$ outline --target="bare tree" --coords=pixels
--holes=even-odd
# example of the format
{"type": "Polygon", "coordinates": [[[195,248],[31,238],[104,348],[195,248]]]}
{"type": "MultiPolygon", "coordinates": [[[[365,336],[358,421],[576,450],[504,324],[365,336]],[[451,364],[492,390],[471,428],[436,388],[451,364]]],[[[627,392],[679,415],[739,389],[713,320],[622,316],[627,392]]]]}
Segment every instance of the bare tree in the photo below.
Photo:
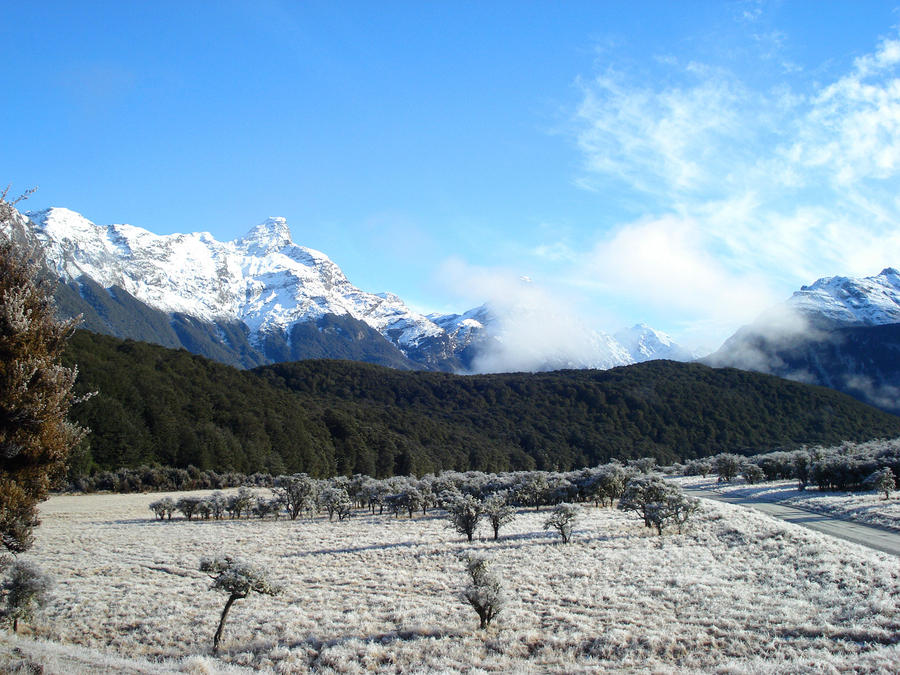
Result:
{"type": "Polygon", "coordinates": [[[213,580],[212,589],[228,593],[228,599],[222,612],[218,627],[213,639],[213,654],[217,653],[228,613],[231,607],[237,600],[245,598],[252,592],[273,596],[281,593],[281,588],[270,581],[262,570],[256,566],[243,560],[226,555],[215,557],[205,557],[201,559],[200,571],[207,573],[213,580]]]}

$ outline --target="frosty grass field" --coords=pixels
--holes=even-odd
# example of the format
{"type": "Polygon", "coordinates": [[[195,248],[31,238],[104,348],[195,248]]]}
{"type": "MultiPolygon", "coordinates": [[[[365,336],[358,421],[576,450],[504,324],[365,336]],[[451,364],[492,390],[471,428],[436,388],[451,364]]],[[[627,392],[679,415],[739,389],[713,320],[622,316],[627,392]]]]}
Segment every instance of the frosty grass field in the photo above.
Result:
{"type": "Polygon", "coordinates": [[[28,637],[5,634],[0,642],[0,669],[32,673],[29,663],[42,664],[45,673],[102,672],[242,672],[248,668],[278,672],[669,672],[776,673],[823,672],[897,672],[900,667],[900,566],[897,559],[795,527],[739,507],[703,501],[702,511],[684,532],[655,536],[635,515],[582,505],[573,543],[566,545],[541,528],[547,512],[524,511],[492,541],[484,524],[471,544],[452,530],[439,512],[412,519],[358,513],[343,523],[322,518],[290,520],[155,521],[147,505],[161,494],[58,496],[45,503],[32,557],[58,579],[53,598],[28,637]],[[209,578],[198,571],[200,557],[218,552],[236,554],[262,564],[286,590],[278,597],[252,596],[236,603],[230,613],[218,659],[211,656],[211,639],[226,597],[211,590],[209,578]],[[504,578],[509,603],[487,631],[479,631],[476,614],[458,598],[465,575],[460,553],[474,550],[490,553],[504,578]]]}

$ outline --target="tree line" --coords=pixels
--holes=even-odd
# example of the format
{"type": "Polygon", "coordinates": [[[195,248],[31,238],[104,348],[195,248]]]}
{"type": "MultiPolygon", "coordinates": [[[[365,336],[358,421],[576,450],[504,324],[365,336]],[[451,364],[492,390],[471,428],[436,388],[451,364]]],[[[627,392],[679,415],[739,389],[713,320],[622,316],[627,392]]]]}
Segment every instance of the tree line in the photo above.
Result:
{"type": "Polygon", "coordinates": [[[71,417],[92,431],[71,458],[70,479],[145,465],[217,472],[286,474],[304,472],[315,477],[361,474],[383,477],[453,470],[490,471],[561,470],[653,455],[662,464],[700,458],[726,451],[746,455],[761,451],[900,435],[900,419],[828,390],[752,373],[692,364],[658,361],[610,370],[460,376],[443,373],[398,371],[362,363],[321,360],[279,364],[245,372],[178,350],[79,331],[70,342],[65,363],[79,366],[76,394],[98,393],[72,408],[71,417]]]}

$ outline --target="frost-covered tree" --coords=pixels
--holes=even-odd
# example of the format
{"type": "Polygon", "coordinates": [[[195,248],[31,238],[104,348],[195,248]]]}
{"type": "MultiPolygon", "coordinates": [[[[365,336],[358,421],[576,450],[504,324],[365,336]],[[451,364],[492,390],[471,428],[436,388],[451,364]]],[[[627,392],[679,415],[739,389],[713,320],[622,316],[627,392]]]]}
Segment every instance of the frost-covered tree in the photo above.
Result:
{"type": "Polygon", "coordinates": [[[175,503],[175,508],[183,514],[187,520],[191,520],[197,511],[201,501],[201,498],[197,497],[182,497],[175,503]]]}
{"type": "Polygon", "coordinates": [[[577,511],[575,506],[571,504],[563,503],[557,505],[551,512],[543,525],[544,530],[555,529],[561,537],[563,543],[570,543],[574,526],[577,516],[577,511]]]}
{"type": "Polygon", "coordinates": [[[201,559],[200,571],[207,573],[213,580],[212,588],[228,594],[228,599],[222,612],[217,630],[214,636],[213,645],[213,653],[217,653],[228,613],[235,601],[245,598],[252,592],[273,596],[281,593],[281,588],[269,580],[265,573],[257,566],[243,560],[227,556],[205,557],[201,559]]]}
{"type": "Polygon", "coordinates": [[[170,519],[176,508],[176,501],[169,497],[166,497],[150,503],[148,507],[156,516],[159,520],[170,519]]]}
{"type": "Polygon", "coordinates": [[[897,488],[893,473],[890,468],[885,467],[885,468],[873,474],[872,484],[877,491],[885,493],[884,499],[886,500],[890,498],[890,492],[897,488]]]}
{"type": "Polygon", "coordinates": [[[739,456],[729,453],[721,453],[715,459],[715,469],[718,475],[718,481],[729,482],[737,476],[741,469],[742,460],[739,456]]]}
{"type": "Polygon", "coordinates": [[[326,510],[331,521],[336,514],[341,521],[352,513],[352,502],[345,488],[341,487],[325,487],[319,494],[319,505],[326,510]]]}
{"type": "Polygon", "coordinates": [[[493,569],[488,558],[478,554],[471,554],[465,557],[466,571],[469,577],[469,582],[462,592],[462,598],[477,612],[479,619],[479,629],[486,629],[501,610],[506,602],[500,578],[493,569]]]}
{"type": "Polygon", "coordinates": [[[227,510],[227,501],[225,496],[222,492],[217,491],[205,498],[205,500],[209,507],[212,517],[216,520],[221,520],[224,516],[227,510]]]}
{"type": "Polygon", "coordinates": [[[619,502],[619,508],[623,510],[634,510],[642,515],[646,528],[655,528],[660,536],[664,527],[669,523],[676,523],[681,531],[683,524],[699,509],[699,501],[684,494],[680,487],[666,481],[658,475],[641,475],[630,480],[619,502]]]}
{"type": "Polygon", "coordinates": [[[13,243],[9,231],[16,214],[13,201],[7,201],[7,190],[0,191],[0,542],[6,550],[17,553],[27,550],[32,542],[32,528],[38,524],[36,504],[46,498],[51,485],[63,476],[69,454],[86,432],[66,419],[74,398],[72,389],[77,373],[76,369],[63,367],[59,360],[78,321],[57,321],[50,281],[42,281],[38,267],[27,258],[29,254],[13,243]]]}
{"type": "Polygon", "coordinates": [[[242,513],[247,512],[251,509],[254,499],[253,492],[248,488],[242,485],[236,494],[230,495],[225,498],[225,507],[232,519],[239,519],[242,513]]]}
{"type": "Polygon", "coordinates": [[[599,507],[608,501],[610,507],[616,499],[620,497],[627,481],[625,469],[619,463],[611,463],[600,467],[592,477],[587,486],[586,497],[595,501],[599,507]]]}
{"type": "Polygon", "coordinates": [[[294,521],[303,511],[311,511],[315,508],[317,492],[316,482],[306,474],[295,474],[290,476],[279,476],[276,480],[274,490],[276,495],[282,502],[287,510],[289,517],[294,521]]]}
{"type": "Polygon", "coordinates": [[[546,494],[549,488],[549,485],[546,473],[537,471],[526,474],[515,488],[515,498],[518,503],[524,506],[534,506],[536,510],[544,503],[546,494]]]}
{"type": "Polygon", "coordinates": [[[495,540],[499,539],[499,531],[502,526],[508,524],[514,520],[516,516],[516,509],[508,503],[507,493],[504,491],[493,493],[484,499],[482,503],[482,510],[485,516],[492,528],[495,540]]]}
{"type": "Polygon", "coordinates": [[[400,501],[403,507],[408,513],[410,520],[415,512],[426,507],[426,497],[415,485],[408,485],[400,494],[400,501]]]}
{"type": "Polygon", "coordinates": [[[705,459],[695,459],[687,462],[684,468],[684,475],[689,476],[699,475],[706,478],[713,470],[713,466],[711,462],[705,459]]]}
{"type": "Polygon", "coordinates": [[[0,591],[3,603],[1,611],[4,618],[12,623],[12,632],[18,632],[18,624],[20,620],[27,621],[31,619],[37,610],[45,605],[53,585],[53,579],[43,571],[34,562],[19,559],[12,562],[9,566],[0,591]]]}
{"type": "Polygon", "coordinates": [[[742,475],[748,484],[755,484],[761,482],[765,479],[765,474],[762,468],[753,463],[747,463],[743,468],[741,472],[742,475]]]}
{"type": "Polygon", "coordinates": [[[253,515],[257,516],[258,518],[263,519],[271,515],[277,519],[282,506],[282,501],[277,498],[268,499],[260,497],[256,499],[251,508],[253,515]]]}
{"type": "Polygon", "coordinates": [[[643,457],[638,459],[628,460],[627,466],[634,469],[643,474],[648,474],[657,471],[657,460],[653,457],[643,457]]]}
{"type": "Polygon", "coordinates": [[[445,508],[452,525],[458,533],[465,534],[470,542],[473,540],[473,536],[483,512],[482,504],[480,500],[472,495],[466,494],[446,503],[445,508]]]}

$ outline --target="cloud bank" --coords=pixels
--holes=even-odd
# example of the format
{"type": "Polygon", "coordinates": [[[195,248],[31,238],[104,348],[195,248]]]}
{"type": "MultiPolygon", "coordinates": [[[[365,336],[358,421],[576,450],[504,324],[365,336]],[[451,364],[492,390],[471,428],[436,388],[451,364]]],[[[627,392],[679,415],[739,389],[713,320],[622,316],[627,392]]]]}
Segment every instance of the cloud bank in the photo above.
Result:
{"type": "MultiPolygon", "coordinates": [[[[804,283],[835,274],[858,276],[873,274],[900,261],[900,78],[900,39],[883,39],[872,53],[856,59],[848,69],[824,82],[808,82],[794,76],[761,91],[730,70],[667,59],[670,76],[649,87],[633,74],[609,68],[592,79],[581,81],[581,101],[573,120],[574,138],[584,162],[578,184],[650,214],[637,220],[599,227],[595,241],[583,251],[571,252],[571,283],[618,294],[682,319],[685,332],[729,332],[804,283]]],[[[549,241],[541,248],[556,251],[560,245],[549,241]]]]}
{"type": "Polygon", "coordinates": [[[510,271],[473,266],[456,259],[445,262],[440,273],[447,287],[460,294],[483,299],[492,317],[488,330],[488,339],[471,366],[471,372],[531,372],[550,369],[590,367],[607,368],[628,362],[628,357],[610,337],[591,328],[582,318],[582,314],[564,298],[510,271]]]}

